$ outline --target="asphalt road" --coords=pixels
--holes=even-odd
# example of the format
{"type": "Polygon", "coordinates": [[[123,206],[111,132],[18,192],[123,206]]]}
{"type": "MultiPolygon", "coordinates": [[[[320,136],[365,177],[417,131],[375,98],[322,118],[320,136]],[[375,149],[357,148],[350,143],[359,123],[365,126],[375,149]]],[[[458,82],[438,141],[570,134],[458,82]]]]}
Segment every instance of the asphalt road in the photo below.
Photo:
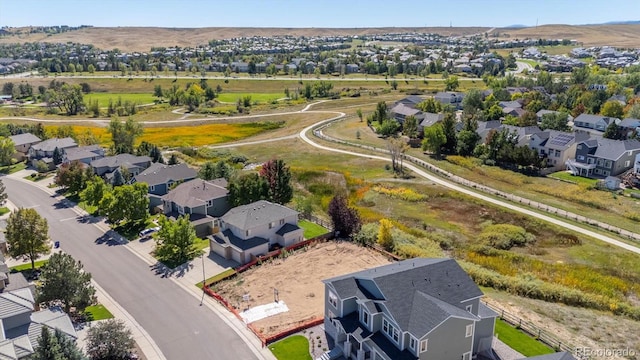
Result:
{"type": "Polygon", "coordinates": [[[78,220],[79,216],[70,208],[47,193],[42,189],[19,180],[9,178],[5,176],[3,180],[10,199],[18,207],[33,207],[49,222],[49,233],[52,240],[61,242],[61,249],[83,263],[86,270],[91,273],[96,282],[135,319],[154,340],[168,360],[181,359],[197,360],[214,359],[258,359],[237,333],[205,306],[200,306],[200,301],[177,285],[172,280],[157,275],[151,267],[123,246],[107,239],[103,231],[92,224],[78,220]]]}

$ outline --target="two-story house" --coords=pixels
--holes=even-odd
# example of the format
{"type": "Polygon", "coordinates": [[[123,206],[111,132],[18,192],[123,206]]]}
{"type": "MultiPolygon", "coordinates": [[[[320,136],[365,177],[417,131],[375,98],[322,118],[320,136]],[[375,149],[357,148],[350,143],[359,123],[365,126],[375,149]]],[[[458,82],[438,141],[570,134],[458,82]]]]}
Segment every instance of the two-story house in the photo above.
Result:
{"type": "Polygon", "coordinates": [[[62,157],[65,150],[70,148],[74,148],[78,146],[76,142],[72,138],[68,137],[66,138],[53,138],[45,140],[36,144],[31,145],[28,151],[28,156],[33,167],[36,167],[36,161],[44,161],[48,166],[51,171],[55,166],[53,159],[54,152],[58,149],[62,157]]]}
{"type": "Polygon", "coordinates": [[[462,109],[462,102],[464,98],[464,93],[458,92],[439,92],[434,95],[434,99],[444,105],[450,105],[456,109],[462,109]]]}
{"type": "Polygon", "coordinates": [[[393,107],[390,111],[391,116],[397,121],[401,124],[403,124],[405,119],[409,116],[416,116],[421,113],[421,111],[413,107],[407,105],[403,103],[399,103],[393,107]]]}
{"type": "Polygon", "coordinates": [[[18,161],[22,161],[28,156],[29,150],[32,146],[42,141],[40,138],[30,133],[16,134],[18,135],[8,136],[13,141],[16,152],[14,156],[18,161]]]}
{"type": "Polygon", "coordinates": [[[475,283],[453,259],[438,259],[416,258],[324,280],[325,288],[325,331],[345,358],[350,359],[392,360],[405,359],[455,359],[470,360],[477,355],[491,350],[496,314],[479,301],[483,294],[475,283]]]}
{"type": "Polygon", "coordinates": [[[547,159],[547,167],[556,171],[564,170],[566,167],[566,162],[575,155],[576,148],[578,143],[589,139],[590,134],[575,132],[575,133],[552,130],[549,130],[531,135],[531,148],[537,150],[540,156],[547,159]]]}
{"type": "Polygon", "coordinates": [[[227,259],[232,259],[241,264],[251,261],[252,257],[268,253],[270,246],[287,247],[303,240],[303,231],[298,225],[298,212],[279,204],[272,203],[265,200],[261,200],[253,203],[233,208],[220,218],[218,223],[219,227],[217,232],[209,237],[211,251],[227,259]]]}
{"type": "Polygon", "coordinates": [[[586,177],[604,178],[608,176],[616,176],[628,170],[634,166],[634,162],[636,155],[640,153],[640,141],[636,140],[615,140],[603,138],[591,139],[578,143],[576,148],[575,159],[570,159],[566,162],[567,170],[570,170],[575,175],[586,177]]]}
{"type": "Polygon", "coordinates": [[[135,176],[145,169],[147,169],[151,164],[151,158],[147,156],[137,156],[130,154],[117,154],[119,155],[105,157],[91,161],[90,164],[95,174],[102,177],[107,181],[111,183],[113,180],[116,171],[122,171],[122,169],[126,169],[127,173],[131,176],[135,176]]]}
{"type": "Polygon", "coordinates": [[[594,130],[600,133],[604,132],[609,125],[614,122],[618,124],[622,121],[616,118],[612,118],[600,115],[589,114],[583,113],[574,119],[574,129],[577,131],[587,131],[594,130]]]}
{"type": "Polygon", "coordinates": [[[84,164],[89,165],[93,161],[104,157],[105,153],[105,149],[98,145],[90,145],[88,146],[84,146],[72,148],[68,148],[64,150],[63,159],[63,163],[70,163],[74,161],[78,161],[84,164]]]}
{"type": "Polygon", "coordinates": [[[148,168],[136,175],[131,179],[131,183],[140,182],[145,182],[148,186],[148,193],[150,200],[150,209],[162,204],[162,196],[166,195],[174,184],[177,184],[197,178],[197,171],[191,168],[186,164],[183,163],[174,165],[169,165],[158,163],[153,163],[148,168]]]}
{"type": "Polygon", "coordinates": [[[50,308],[34,312],[35,302],[31,290],[26,288],[7,292],[0,293],[0,340],[0,358],[10,360],[17,360],[28,359],[34,352],[38,345],[38,340],[44,326],[52,331],[57,329],[73,340],[77,339],[76,331],[68,315],[59,308],[50,308]]]}

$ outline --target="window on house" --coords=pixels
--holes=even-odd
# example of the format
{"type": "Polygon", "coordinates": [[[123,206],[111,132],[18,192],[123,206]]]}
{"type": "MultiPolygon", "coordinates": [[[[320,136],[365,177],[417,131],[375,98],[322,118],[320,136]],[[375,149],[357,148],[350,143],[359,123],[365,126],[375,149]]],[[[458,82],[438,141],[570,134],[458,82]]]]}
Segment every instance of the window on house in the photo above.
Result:
{"type": "Polygon", "coordinates": [[[208,200],[206,204],[207,207],[212,207],[213,205],[213,200],[208,200]]]}
{"type": "Polygon", "coordinates": [[[246,230],[246,236],[248,237],[250,233],[250,230],[246,230]]]}
{"type": "Polygon", "coordinates": [[[392,335],[393,340],[397,343],[399,342],[399,334],[398,330],[394,327],[392,327],[393,331],[393,337],[392,335]]]}
{"type": "Polygon", "coordinates": [[[625,165],[623,166],[628,167],[630,166],[630,161],[628,160],[626,162],[625,160],[625,165]]]}
{"type": "Polygon", "coordinates": [[[466,326],[465,337],[471,337],[473,334],[473,324],[470,324],[466,326]]]}
{"type": "Polygon", "coordinates": [[[387,320],[385,319],[383,319],[383,332],[388,333],[389,333],[389,324],[387,320]]]}
{"type": "Polygon", "coordinates": [[[149,191],[155,191],[155,185],[151,185],[150,187],[149,185],[149,191]]]}
{"type": "Polygon", "coordinates": [[[472,305],[467,305],[466,307],[466,311],[470,312],[471,314],[473,307],[472,305]]]}
{"type": "Polygon", "coordinates": [[[585,157],[582,155],[580,155],[576,158],[579,160],[584,161],[585,157]]]}
{"type": "Polygon", "coordinates": [[[605,167],[607,168],[611,168],[612,166],[612,161],[608,160],[606,161],[605,162],[605,167]]]}
{"type": "Polygon", "coordinates": [[[589,164],[593,164],[594,162],[594,158],[589,157],[587,160],[588,165],[589,164]]]}
{"type": "Polygon", "coordinates": [[[331,305],[335,308],[337,308],[337,297],[333,292],[329,292],[329,301],[331,305]]]}
{"type": "Polygon", "coordinates": [[[420,352],[426,352],[428,348],[428,339],[425,339],[420,342],[420,352]]]}
{"type": "Polygon", "coordinates": [[[471,358],[471,352],[466,352],[468,353],[464,353],[463,356],[463,360],[471,360],[472,356],[471,358]]]}
{"type": "Polygon", "coordinates": [[[604,159],[597,159],[597,165],[599,166],[603,166],[604,161],[602,160],[604,159]]]}
{"type": "Polygon", "coordinates": [[[409,345],[410,349],[415,351],[416,350],[417,340],[410,336],[409,343],[409,345]]]}
{"type": "Polygon", "coordinates": [[[178,213],[184,215],[184,209],[183,207],[178,205],[177,208],[178,213]]]}
{"type": "Polygon", "coordinates": [[[580,145],[577,145],[577,149],[580,150],[582,149],[582,144],[578,144],[580,145]]]}
{"type": "Polygon", "coordinates": [[[368,327],[369,323],[369,313],[364,310],[363,308],[362,315],[362,320],[363,324],[367,325],[368,327]]]}
{"type": "Polygon", "coordinates": [[[272,229],[275,224],[274,222],[270,222],[269,225],[269,229],[272,229]]]}
{"type": "Polygon", "coordinates": [[[555,150],[555,157],[560,157],[561,155],[561,154],[560,150],[555,150]]]}
{"type": "Polygon", "coordinates": [[[282,219],[280,221],[280,225],[283,225],[285,221],[286,220],[282,219]]]}

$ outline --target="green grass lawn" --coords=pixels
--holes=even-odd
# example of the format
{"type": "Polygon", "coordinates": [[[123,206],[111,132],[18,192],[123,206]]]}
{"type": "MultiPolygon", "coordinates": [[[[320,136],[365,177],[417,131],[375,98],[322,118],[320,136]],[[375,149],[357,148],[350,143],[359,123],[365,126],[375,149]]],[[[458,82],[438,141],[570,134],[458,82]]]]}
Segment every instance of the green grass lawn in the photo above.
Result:
{"type": "Polygon", "coordinates": [[[298,224],[304,231],[304,238],[306,239],[310,239],[327,233],[330,231],[321,226],[312,222],[305,220],[299,220],[298,224]]]}
{"type": "Polygon", "coordinates": [[[594,179],[587,178],[579,176],[575,176],[570,173],[566,171],[561,171],[548,175],[548,177],[568,181],[579,184],[582,184],[590,186],[595,186],[598,180],[594,179]]]}
{"type": "Polygon", "coordinates": [[[36,182],[42,180],[50,176],[48,175],[50,174],[38,174],[34,173],[34,174],[26,176],[23,178],[34,182],[36,182]]]}
{"type": "Polygon", "coordinates": [[[93,93],[87,94],[84,98],[85,103],[89,104],[93,101],[97,100],[100,107],[108,107],[110,98],[115,104],[120,97],[123,103],[126,101],[134,102],[140,105],[146,104],[153,103],[156,99],[151,92],[148,93],[93,93]]]}
{"type": "Polygon", "coordinates": [[[88,321],[95,321],[100,320],[109,319],[114,317],[107,308],[100,304],[91,306],[85,308],[84,312],[87,317],[88,321]]]}
{"type": "MultiPolygon", "coordinates": [[[[13,272],[18,272],[27,271],[31,270],[31,264],[30,262],[25,264],[14,266],[9,269],[13,272]]],[[[41,267],[45,265],[48,261],[49,260],[39,260],[34,263],[36,269],[41,267]]]]}
{"type": "Polygon", "coordinates": [[[275,100],[285,97],[284,92],[280,93],[241,93],[223,92],[218,95],[217,100],[224,102],[235,103],[239,98],[241,99],[246,96],[251,96],[251,101],[261,103],[268,103],[275,100]]]}
{"type": "Polygon", "coordinates": [[[0,216],[4,215],[10,212],[10,210],[6,207],[0,207],[0,216]]]}
{"type": "Polygon", "coordinates": [[[26,167],[26,163],[23,162],[12,165],[0,166],[0,173],[9,174],[11,174],[21,170],[24,170],[26,167]]]}
{"type": "MultiPolygon", "coordinates": [[[[205,282],[208,286],[221,280],[231,276],[237,272],[233,269],[231,268],[224,271],[205,280],[205,282]]],[[[202,289],[202,282],[199,282],[195,284],[198,288],[202,289]]]]}
{"type": "Polygon", "coordinates": [[[202,250],[210,246],[209,240],[207,239],[202,239],[198,238],[195,243],[196,247],[198,250],[202,250]]]}
{"type": "Polygon", "coordinates": [[[498,319],[497,318],[495,328],[495,334],[499,339],[512,348],[527,357],[554,353],[555,351],[521,331],[511,326],[502,320],[498,319]]]}
{"type": "Polygon", "coordinates": [[[306,337],[299,335],[293,335],[270,345],[269,348],[278,360],[311,360],[312,358],[309,352],[309,343],[306,337]]]}

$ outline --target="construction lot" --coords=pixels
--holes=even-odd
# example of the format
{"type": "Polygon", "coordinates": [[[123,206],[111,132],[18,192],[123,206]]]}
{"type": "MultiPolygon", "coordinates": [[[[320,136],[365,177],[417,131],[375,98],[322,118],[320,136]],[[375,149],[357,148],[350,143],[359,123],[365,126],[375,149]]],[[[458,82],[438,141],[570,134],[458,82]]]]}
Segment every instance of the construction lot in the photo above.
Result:
{"type": "Polygon", "coordinates": [[[347,242],[329,241],[315,244],[305,249],[301,249],[285,258],[275,258],[251,269],[229,280],[216,284],[213,289],[241,311],[245,309],[274,302],[274,289],[277,289],[279,299],[287,305],[289,311],[253,322],[254,326],[265,336],[270,336],[315,318],[322,318],[324,311],[324,285],[321,280],[390,263],[386,257],[370,249],[347,242]]]}

